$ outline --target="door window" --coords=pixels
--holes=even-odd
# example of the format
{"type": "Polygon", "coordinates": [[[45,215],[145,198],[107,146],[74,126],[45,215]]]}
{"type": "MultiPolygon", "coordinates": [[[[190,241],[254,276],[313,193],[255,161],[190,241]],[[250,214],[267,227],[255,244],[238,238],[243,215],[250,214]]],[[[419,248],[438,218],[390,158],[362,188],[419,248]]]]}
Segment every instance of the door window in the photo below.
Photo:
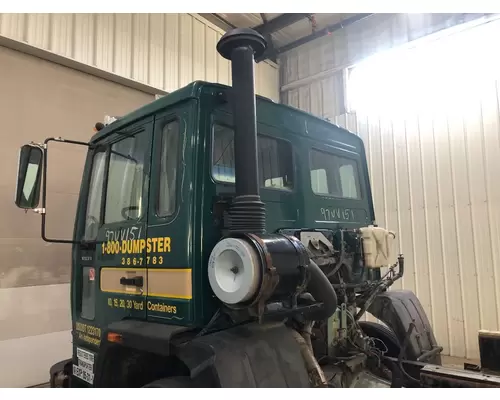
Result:
{"type": "Polygon", "coordinates": [[[87,205],[85,221],[85,228],[83,238],[83,240],[91,241],[96,239],[101,218],[101,209],[103,186],[106,158],[106,154],[103,149],[93,154],[92,169],[88,193],[87,205]]]}
{"type": "Polygon", "coordinates": [[[106,195],[105,216],[105,224],[133,220],[137,220],[142,216],[143,208],[143,186],[145,183],[144,168],[145,156],[146,152],[145,147],[144,135],[130,136],[120,141],[115,143],[111,146],[106,195]]]}
{"type": "Polygon", "coordinates": [[[179,130],[179,122],[176,120],[167,124],[162,130],[161,143],[160,175],[159,188],[158,208],[157,210],[158,216],[163,217],[170,216],[174,214],[176,207],[176,182],[178,162],[179,130]]]}

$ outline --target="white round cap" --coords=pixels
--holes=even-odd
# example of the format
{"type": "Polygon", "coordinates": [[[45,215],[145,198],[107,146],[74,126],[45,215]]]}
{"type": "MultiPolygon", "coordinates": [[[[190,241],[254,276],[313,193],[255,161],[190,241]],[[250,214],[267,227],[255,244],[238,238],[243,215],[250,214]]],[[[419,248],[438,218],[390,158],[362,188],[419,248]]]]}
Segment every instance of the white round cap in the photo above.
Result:
{"type": "Polygon", "coordinates": [[[216,296],[223,302],[227,304],[236,304],[247,301],[253,297],[258,289],[261,276],[261,267],[258,255],[252,246],[242,239],[226,238],[219,242],[212,251],[209,259],[208,268],[209,281],[212,289],[216,296]]]}

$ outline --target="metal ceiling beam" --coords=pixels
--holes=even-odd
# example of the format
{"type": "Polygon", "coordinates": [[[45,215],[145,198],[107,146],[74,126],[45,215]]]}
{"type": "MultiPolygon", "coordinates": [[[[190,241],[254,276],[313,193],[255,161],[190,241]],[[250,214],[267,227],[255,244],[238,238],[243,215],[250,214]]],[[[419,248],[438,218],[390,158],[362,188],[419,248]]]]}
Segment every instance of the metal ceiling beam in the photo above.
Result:
{"type": "Polygon", "coordinates": [[[345,28],[348,26],[374,15],[374,13],[368,13],[366,14],[357,14],[338,23],[330,25],[315,32],[310,35],[301,38],[288,44],[281,47],[275,50],[277,55],[291,50],[295,48],[319,38],[327,35],[332,33],[337,30],[345,28]]]}
{"type": "MultiPolygon", "coordinates": [[[[263,34],[267,42],[267,47],[264,53],[261,57],[262,59],[266,59],[268,58],[275,63],[277,63],[276,54],[274,45],[272,37],[272,35],[268,33],[269,34],[263,34]]],[[[261,18],[263,24],[267,24],[268,20],[266,16],[265,13],[260,13],[261,18]]]]}
{"type": "Polygon", "coordinates": [[[252,28],[253,29],[262,34],[271,34],[280,30],[299,21],[309,17],[312,14],[298,13],[285,13],[287,14],[282,14],[277,17],[262,24],[252,28]]]}
{"type": "Polygon", "coordinates": [[[225,31],[236,28],[236,26],[232,24],[228,21],[216,13],[200,13],[197,15],[199,15],[207,20],[225,31]]]}

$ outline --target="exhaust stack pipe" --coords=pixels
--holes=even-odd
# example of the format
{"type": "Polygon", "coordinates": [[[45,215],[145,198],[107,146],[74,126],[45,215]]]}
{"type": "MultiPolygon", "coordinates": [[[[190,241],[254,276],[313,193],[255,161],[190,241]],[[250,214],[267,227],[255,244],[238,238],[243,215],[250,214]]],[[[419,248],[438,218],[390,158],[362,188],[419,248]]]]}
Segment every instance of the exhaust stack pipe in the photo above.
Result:
{"type": "Polygon", "coordinates": [[[260,57],[267,48],[267,43],[263,36],[250,28],[239,28],[227,32],[220,40],[217,45],[217,50],[222,57],[231,61],[232,79],[232,93],[230,100],[233,109],[235,172],[236,196],[229,209],[230,225],[229,230],[234,233],[265,233],[265,208],[260,198],[259,189],[257,148],[256,113],[256,103],[254,83],[254,65],[255,59],[260,57]]]}

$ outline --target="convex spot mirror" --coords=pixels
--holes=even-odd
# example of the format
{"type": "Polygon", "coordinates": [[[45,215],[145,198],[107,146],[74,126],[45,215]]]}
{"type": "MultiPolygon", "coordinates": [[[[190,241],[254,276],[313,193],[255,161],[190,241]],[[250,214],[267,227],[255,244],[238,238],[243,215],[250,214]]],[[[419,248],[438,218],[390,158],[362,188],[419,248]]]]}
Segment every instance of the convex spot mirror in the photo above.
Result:
{"type": "Polygon", "coordinates": [[[15,203],[19,208],[28,209],[33,209],[38,207],[40,195],[43,153],[41,148],[31,145],[25,145],[21,147],[19,155],[15,203]]]}

